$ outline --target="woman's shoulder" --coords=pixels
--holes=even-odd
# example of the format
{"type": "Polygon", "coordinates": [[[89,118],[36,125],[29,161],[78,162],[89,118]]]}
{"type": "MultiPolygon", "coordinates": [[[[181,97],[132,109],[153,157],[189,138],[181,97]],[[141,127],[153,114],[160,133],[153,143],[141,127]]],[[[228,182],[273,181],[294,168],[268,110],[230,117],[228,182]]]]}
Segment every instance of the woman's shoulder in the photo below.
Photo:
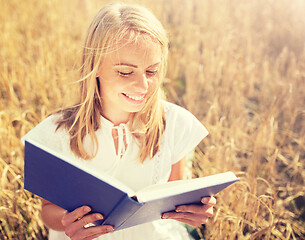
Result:
{"type": "Polygon", "coordinates": [[[187,110],[178,105],[175,104],[164,100],[161,101],[164,109],[164,112],[167,114],[173,114],[185,111],[187,111],[187,110]]]}
{"type": "Polygon", "coordinates": [[[198,145],[198,144],[203,138],[207,136],[208,132],[201,122],[189,111],[175,104],[164,101],[163,103],[165,115],[166,125],[165,129],[166,141],[169,145],[168,149],[172,152],[172,156],[171,163],[173,164],[179,161],[198,145]]]}
{"type": "Polygon", "coordinates": [[[174,121],[180,123],[178,122],[189,121],[193,121],[198,119],[190,112],[186,109],[180,106],[173,103],[168,102],[163,100],[162,102],[165,114],[166,121],[174,121]]]}
{"type": "Polygon", "coordinates": [[[57,113],[50,115],[43,120],[37,125],[32,129],[36,131],[41,131],[51,133],[56,132],[58,125],[58,123],[57,123],[60,119],[61,118],[61,114],[60,113],[57,113]]]}
{"type": "Polygon", "coordinates": [[[49,143],[58,141],[58,139],[63,137],[67,134],[62,129],[58,129],[58,121],[61,117],[61,113],[56,113],[47,117],[38,124],[31,130],[21,139],[22,141],[23,142],[28,139],[45,143],[49,143]]]}
{"type": "Polygon", "coordinates": [[[62,114],[60,113],[55,113],[53,114],[52,114],[48,116],[40,122],[37,126],[39,125],[43,125],[47,126],[48,124],[48,126],[57,127],[57,122],[61,117],[62,114]]]}

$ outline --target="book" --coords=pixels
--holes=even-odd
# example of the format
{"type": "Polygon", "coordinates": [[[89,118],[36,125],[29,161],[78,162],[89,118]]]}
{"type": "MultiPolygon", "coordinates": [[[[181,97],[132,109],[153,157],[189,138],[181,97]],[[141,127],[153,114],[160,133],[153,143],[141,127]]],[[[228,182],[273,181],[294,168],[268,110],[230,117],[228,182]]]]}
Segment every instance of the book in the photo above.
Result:
{"type": "Polygon", "coordinates": [[[177,206],[188,204],[200,204],[201,198],[213,195],[235,182],[239,180],[233,172],[228,172],[195,179],[173,181],[162,184],[153,185],[136,192],[131,189],[119,181],[106,174],[98,172],[67,157],[43,145],[42,143],[27,139],[25,143],[24,188],[29,191],[69,211],[73,210],[84,205],[90,206],[93,212],[101,213],[105,218],[97,223],[114,226],[115,231],[159,219],[164,212],[174,211],[177,206]]]}

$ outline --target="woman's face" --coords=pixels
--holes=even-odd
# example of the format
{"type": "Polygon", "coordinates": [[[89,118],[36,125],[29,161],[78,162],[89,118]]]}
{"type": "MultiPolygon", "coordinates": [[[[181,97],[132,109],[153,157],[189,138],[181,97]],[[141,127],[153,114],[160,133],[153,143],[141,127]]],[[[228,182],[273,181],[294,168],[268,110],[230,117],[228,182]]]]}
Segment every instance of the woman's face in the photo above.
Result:
{"type": "Polygon", "coordinates": [[[102,61],[98,75],[100,81],[102,104],[102,115],[116,125],[127,122],[131,114],[141,110],[149,97],[158,85],[159,70],[161,63],[161,47],[159,43],[155,42],[148,38],[140,37],[139,41],[126,44],[122,43],[116,50],[106,54],[102,61]]]}

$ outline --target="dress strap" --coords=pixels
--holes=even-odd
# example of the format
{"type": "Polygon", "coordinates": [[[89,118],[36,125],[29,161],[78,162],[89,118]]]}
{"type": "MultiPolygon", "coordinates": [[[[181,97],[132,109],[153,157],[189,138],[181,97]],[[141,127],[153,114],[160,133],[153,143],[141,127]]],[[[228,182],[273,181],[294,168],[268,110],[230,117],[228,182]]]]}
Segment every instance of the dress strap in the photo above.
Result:
{"type": "MultiPolygon", "coordinates": [[[[117,132],[117,156],[120,158],[122,158],[127,149],[128,145],[130,141],[130,134],[128,130],[128,129],[125,124],[121,124],[117,126],[114,126],[113,129],[118,131],[117,132]]],[[[116,139],[112,139],[115,141],[116,139]]]]}

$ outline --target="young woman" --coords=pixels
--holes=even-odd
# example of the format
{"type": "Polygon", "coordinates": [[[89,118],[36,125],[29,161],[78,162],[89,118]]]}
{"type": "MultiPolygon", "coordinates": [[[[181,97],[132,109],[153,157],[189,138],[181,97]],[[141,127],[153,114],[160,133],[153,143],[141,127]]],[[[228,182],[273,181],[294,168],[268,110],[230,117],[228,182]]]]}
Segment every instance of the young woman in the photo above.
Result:
{"type": "MultiPolygon", "coordinates": [[[[25,138],[29,136],[71,157],[76,161],[111,175],[123,182],[136,191],[150,185],[175,180],[182,179],[185,157],[207,134],[206,129],[191,113],[180,107],[162,100],[162,92],[161,87],[165,72],[168,49],[168,40],[164,28],[151,12],[141,6],[120,4],[111,4],[102,8],[95,17],[89,28],[83,52],[80,87],[80,98],[79,103],[50,116],[33,129],[25,138]]],[[[49,239],[176,239],[189,239],[187,232],[178,221],[197,226],[204,224],[213,213],[214,197],[202,199],[202,205],[178,206],[175,212],[163,213],[162,219],[115,232],[113,226],[87,226],[92,222],[103,218],[103,213],[90,213],[90,206],[83,206],[70,213],[46,200],[42,200],[42,218],[45,224],[50,228],[49,239]]]]}

